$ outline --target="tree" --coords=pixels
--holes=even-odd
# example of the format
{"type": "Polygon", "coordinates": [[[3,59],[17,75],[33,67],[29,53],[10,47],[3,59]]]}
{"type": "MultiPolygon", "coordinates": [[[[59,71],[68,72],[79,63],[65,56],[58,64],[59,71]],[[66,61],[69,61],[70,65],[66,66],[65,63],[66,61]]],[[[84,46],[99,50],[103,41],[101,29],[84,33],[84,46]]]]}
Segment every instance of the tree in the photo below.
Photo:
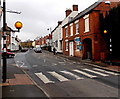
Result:
{"type": "Polygon", "coordinates": [[[112,51],[113,49],[112,53],[114,58],[120,58],[120,52],[119,54],[120,49],[119,45],[120,41],[119,32],[120,34],[120,5],[118,5],[118,6],[113,8],[109,11],[109,15],[108,13],[105,18],[101,17],[101,31],[107,30],[107,32],[105,35],[102,31],[102,36],[103,36],[107,44],[108,46],[109,44],[110,38],[112,38],[112,51]]]}

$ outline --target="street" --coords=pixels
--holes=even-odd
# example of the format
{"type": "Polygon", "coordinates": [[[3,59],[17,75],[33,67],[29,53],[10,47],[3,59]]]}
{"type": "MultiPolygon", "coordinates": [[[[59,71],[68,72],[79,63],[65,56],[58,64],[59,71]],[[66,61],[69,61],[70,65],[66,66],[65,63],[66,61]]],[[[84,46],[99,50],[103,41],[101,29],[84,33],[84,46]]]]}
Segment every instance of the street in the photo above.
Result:
{"type": "Polygon", "coordinates": [[[32,50],[30,50],[28,51],[23,53],[21,52],[16,54],[15,58],[14,59],[16,66],[23,70],[26,74],[26,75],[30,77],[33,83],[41,90],[45,93],[46,97],[118,97],[118,90],[119,82],[118,80],[119,74],[114,72],[109,71],[97,68],[98,67],[93,67],[85,65],[82,63],[66,59],[66,58],[61,57],[58,55],[53,55],[53,53],[46,51],[41,52],[43,53],[36,53],[32,50]]]}

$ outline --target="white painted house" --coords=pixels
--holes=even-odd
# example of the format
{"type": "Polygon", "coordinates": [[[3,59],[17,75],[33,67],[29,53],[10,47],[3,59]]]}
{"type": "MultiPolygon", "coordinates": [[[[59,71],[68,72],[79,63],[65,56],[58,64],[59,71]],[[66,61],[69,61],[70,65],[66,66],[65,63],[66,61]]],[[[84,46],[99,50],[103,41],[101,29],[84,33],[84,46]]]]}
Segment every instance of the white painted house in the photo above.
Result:
{"type": "Polygon", "coordinates": [[[62,53],[63,53],[63,46],[62,42],[63,44],[62,40],[63,36],[62,27],[70,21],[71,21],[71,19],[75,17],[78,13],[78,5],[73,5],[72,11],[71,9],[66,9],[65,13],[66,11],[66,16],[63,21],[58,21],[58,25],[56,27],[52,32],[52,40],[53,46],[52,44],[52,49],[55,47],[57,51],[57,52],[62,53]]]}
{"type": "Polygon", "coordinates": [[[9,50],[10,48],[10,51],[18,51],[19,49],[19,43],[20,41],[15,33],[16,32],[9,32],[11,33],[10,36],[10,43],[8,47],[9,50]]]}

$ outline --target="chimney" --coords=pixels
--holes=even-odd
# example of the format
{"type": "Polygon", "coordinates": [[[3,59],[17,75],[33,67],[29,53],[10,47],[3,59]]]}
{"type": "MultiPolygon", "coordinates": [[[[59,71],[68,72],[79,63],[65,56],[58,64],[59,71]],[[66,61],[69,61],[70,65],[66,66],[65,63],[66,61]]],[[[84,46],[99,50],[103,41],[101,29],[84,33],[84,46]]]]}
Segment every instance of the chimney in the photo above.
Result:
{"type": "Polygon", "coordinates": [[[66,12],[66,17],[73,11],[70,9],[68,9],[64,12],[66,12]]]}
{"type": "Polygon", "coordinates": [[[73,11],[78,11],[78,5],[73,5],[73,11]]]}
{"type": "Polygon", "coordinates": [[[62,22],[63,21],[58,21],[58,24],[59,26],[62,22]]]}

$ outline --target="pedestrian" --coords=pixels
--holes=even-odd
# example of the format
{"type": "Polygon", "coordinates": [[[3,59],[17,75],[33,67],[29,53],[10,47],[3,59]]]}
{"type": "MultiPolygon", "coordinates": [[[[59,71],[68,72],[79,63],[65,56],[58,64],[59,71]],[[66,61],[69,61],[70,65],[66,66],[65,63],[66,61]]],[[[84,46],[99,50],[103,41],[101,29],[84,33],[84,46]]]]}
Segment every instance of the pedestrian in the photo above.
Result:
{"type": "Polygon", "coordinates": [[[53,50],[54,56],[56,54],[56,50],[54,46],[53,50]]]}

